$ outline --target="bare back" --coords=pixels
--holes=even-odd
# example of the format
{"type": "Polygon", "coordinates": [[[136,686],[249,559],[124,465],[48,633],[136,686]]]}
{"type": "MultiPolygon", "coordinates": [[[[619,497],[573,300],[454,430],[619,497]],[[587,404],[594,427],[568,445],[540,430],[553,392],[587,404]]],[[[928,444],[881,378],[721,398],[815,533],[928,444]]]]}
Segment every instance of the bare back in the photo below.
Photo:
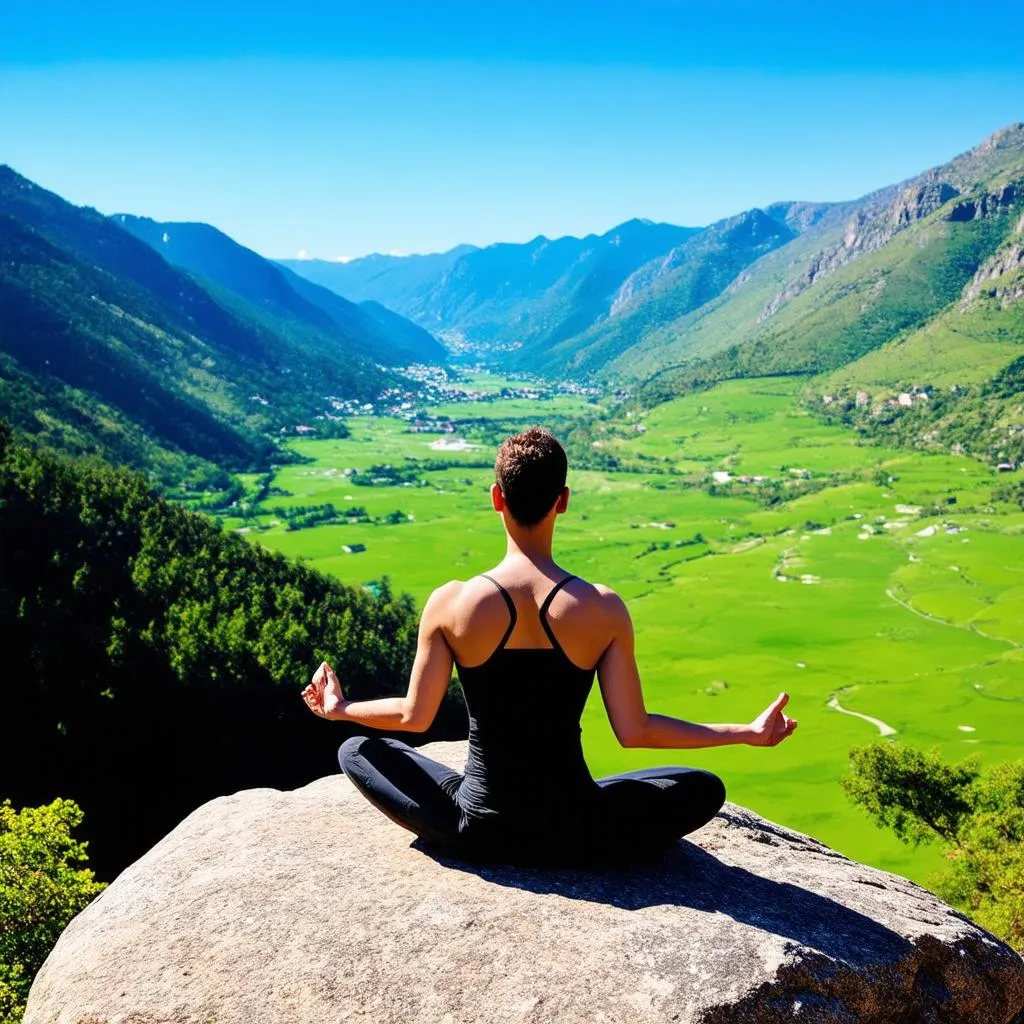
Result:
{"type": "MultiPolygon", "coordinates": [[[[470,667],[484,663],[499,645],[509,625],[511,616],[504,597],[491,580],[483,575],[451,583],[442,629],[459,665],[470,667]]],[[[608,589],[574,577],[554,595],[546,616],[551,629],[569,660],[581,668],[592,668],[597,665],[612,639],[614,624],[608,608],[608,589]]],[[[542,625],[539,610],[553,588],[570,574],[555,567],[545,572],[530,563],[510,567],[502,565],[487,573],[505,589],[516,607],[516,624],[505,645],[507,649],[550,649],[552,644],[542,625]]]]}

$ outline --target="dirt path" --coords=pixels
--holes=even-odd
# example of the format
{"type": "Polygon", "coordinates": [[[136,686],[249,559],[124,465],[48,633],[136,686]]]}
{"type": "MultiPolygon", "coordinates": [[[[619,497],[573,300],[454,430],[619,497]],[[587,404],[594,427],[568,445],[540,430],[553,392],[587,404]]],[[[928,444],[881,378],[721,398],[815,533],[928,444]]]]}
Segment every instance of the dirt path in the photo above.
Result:
{"type": "Polygon", "coordinates": [[[890,588],[885,591],[888,597],[905,609],[918,616],[929,621],[952,628],[972,632],[986,639],[1007,644],[1017,649],[1024,649],[1024,645],[1005,637],[998,637],[984,632],[972,625],[961,625],[937,617],[914,608],[910,603],[899,598],[890,588]]]}
{"type": "Polygon", "coordinates": [[[857,717],[868,722],[876,727],[882,736],[888,736],[897,734],[897,730],[890,726],[882,720],[857,712],[842,707],[839,703],[837,698],[834,694],[829,701],[828,706],[842,713],[857,717]]]}

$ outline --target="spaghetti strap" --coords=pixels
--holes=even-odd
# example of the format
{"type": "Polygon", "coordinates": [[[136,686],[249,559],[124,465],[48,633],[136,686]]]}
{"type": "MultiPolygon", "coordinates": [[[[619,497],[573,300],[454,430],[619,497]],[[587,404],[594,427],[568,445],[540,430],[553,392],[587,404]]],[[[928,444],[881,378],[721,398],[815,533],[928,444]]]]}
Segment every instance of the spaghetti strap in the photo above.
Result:
{"type": "Polygon", "coordinates": [[[495,650],[498,651],[504,649],[514,629],[517,622],[517,614],[516,607],[510,595],[504,587],[496,580],[491,576],[487,574],[479,574],[484,578],[489,580],[498,590],[501,594],[505,602],[510,614],[510,622],[499,644],[495,650]]]}
{"type": "Polygon", "coordinates": [[[557,593],[566,585],[577,577],[573,575],[569,575],[557,583],[547,595],[539,611],[540,622],[554,649],[566,657],[565,653],[553,632],[548,621],[547,614],[550,606],[557,593]]]}

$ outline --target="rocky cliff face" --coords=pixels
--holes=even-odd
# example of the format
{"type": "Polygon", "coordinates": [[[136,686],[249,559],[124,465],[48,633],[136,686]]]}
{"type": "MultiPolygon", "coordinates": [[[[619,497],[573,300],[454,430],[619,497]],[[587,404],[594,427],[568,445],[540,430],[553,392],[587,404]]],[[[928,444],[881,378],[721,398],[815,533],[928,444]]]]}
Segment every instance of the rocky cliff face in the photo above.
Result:
{"type": "Polygon", "coordinates": [[[984,192],[977,196],[964,199],[953,206],[945,218],[951,222],[962,222],[983,219],[998,215],[1006,210],[1024,195],[1024,183],[1012,182],[1000,186],[992,191],[984,192]]]}
{"type": "Polygon", "coordinates": [[[991,257],[976,273],[972,281],[964,290],[964,303],[969,304],[980,298],[996,299],[1004,309],[1024,297],[1024,243],[1015,243],[1002,249],[991,257]]]}
{"type": "Polygon", "coordinates": [[[758,322],[769,319],[784,305],[816,281],[856,258],[879,249],[900,233],[965,192],[964,198],[952,206],[946,219],[954,222],[978,219],[997,215],[1019,199],[1024,187],[1020,181],[1002,184],[993,190],[967,195],[993,174],[993,167],[1000,166],[1011,177],[1024,168],[1024,124],[1016,123],[999,130],[976,147],[942,166],[927,171],[908,182],[895,198],[882,202],[883,193],[867,198],[860,209],[854,212],[846,223],[842,241],[824,249],[807,262],[800,275],[792,279],[766,304],[758,322]]]}
{"type": "Polygon", "coordinates": [[[802,274],[788,283],[765,307],[758,322],[768,319],[784,305],[822,277],[837,270],[851,260],[879,249],[908,227],[930,215],[950,200],[961,194],[957,189],[945,182],[927,182],[904,189],[891,204],[874,214],[869,206],[856,211],[845,224],[842,240],[833,246],[824,249],[809,260],[802,274]]]}
{"type": "MultiPolygon", "coordinates": [[[[1024,215],[1016,223],[1010,241],[994,253],[977,271],[972,280],[963,290],[962,312],[981,299],[995,300],[1004,308],[1024,298],[1024,238],[1024,215]]],[[[1024,194],[1024,186],[1017,185],[1017,195],[1024,194]]]]}
{"type": "MultiPolygon", "coordinates": [[[[630,871],[578,872],[473,867],[431,855],[367,803],[338,775],[293,792],[249,790],[205,804],[123,875],[68,927],[33,984],[25,1024],[267,1024],[549,1022],[752,1024],[800,1020],[822,1024],[1009,1024],[1024,1006],[1024,962],[1013,951],[910,881],[850,861],[816,841],[733,806],[655,865],[630,871]]],[[[462,764],[464,744],[437,744],[428,753],[452,764],[462,764]]]]}

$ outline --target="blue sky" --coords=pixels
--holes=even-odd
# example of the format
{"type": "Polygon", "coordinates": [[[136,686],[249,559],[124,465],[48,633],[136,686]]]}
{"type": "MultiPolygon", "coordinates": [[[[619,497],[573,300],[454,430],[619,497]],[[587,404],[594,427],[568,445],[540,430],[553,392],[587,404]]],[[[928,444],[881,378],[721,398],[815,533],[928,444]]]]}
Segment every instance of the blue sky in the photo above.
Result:
{"type": "Polygon", "coordinates": [[[171,220],[206,220],[266,255],[354,256],[373,251],[434,251],[455,245],[603,231],[632,216],[698,225],[775,199],[849,199],[944,161],[1010,121],[1024,120],[1024,4],[999,1],[973,13],[959,5],[837,4],[792,2],[633,0],[629,3],[507,2],[227,3],[175,0],[170,4],[5,0],[0,6],[0,160],[77,203],[171,220]]]}

